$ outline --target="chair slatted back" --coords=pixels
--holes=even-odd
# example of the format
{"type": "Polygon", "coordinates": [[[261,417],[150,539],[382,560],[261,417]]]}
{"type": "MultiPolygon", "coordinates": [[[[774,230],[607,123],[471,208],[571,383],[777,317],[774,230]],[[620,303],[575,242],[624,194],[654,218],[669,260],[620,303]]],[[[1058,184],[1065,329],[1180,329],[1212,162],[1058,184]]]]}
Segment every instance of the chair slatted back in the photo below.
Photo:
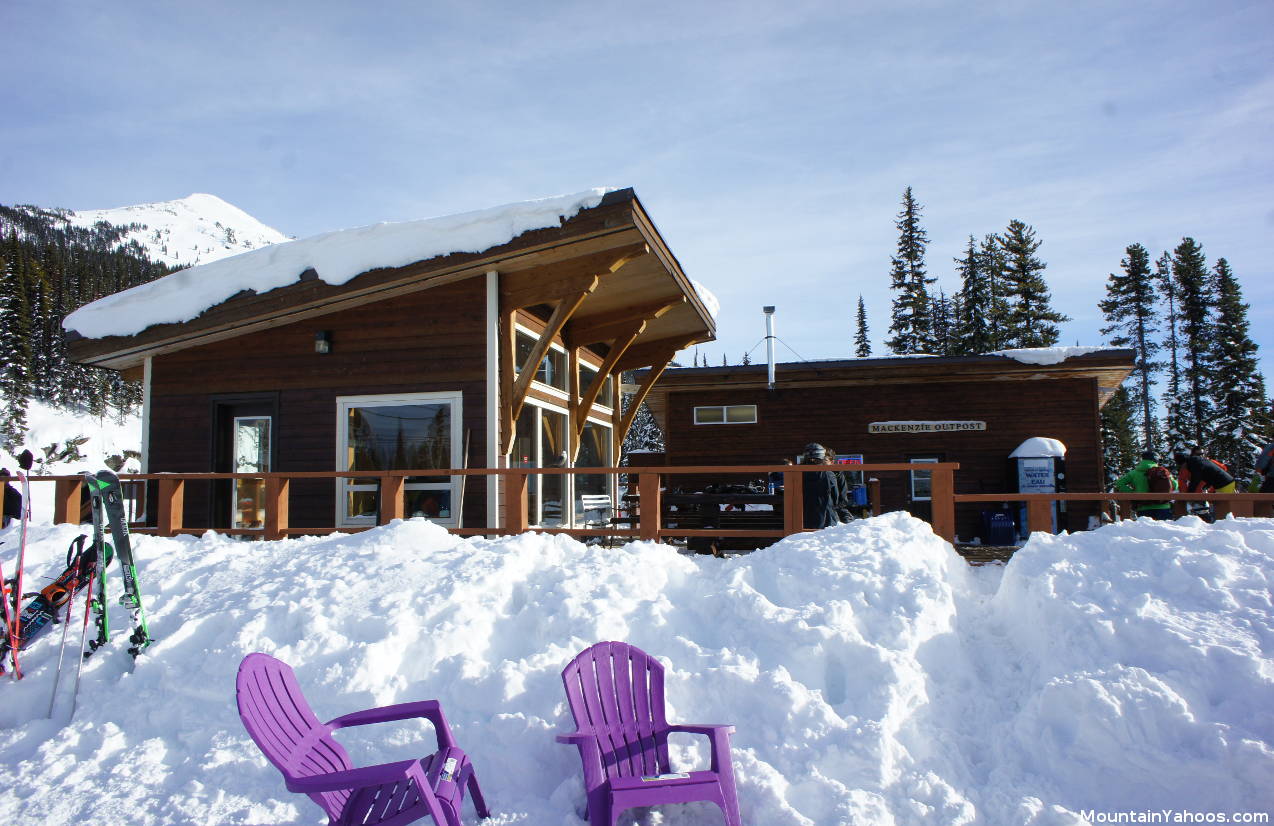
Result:
{"type": "Polygon", "coordinates": [[[578,730],[596,735],[601,748],[603,765],[607,778],[652,775],[668,771],[667,726],[664,705],[664,668],[659,662],[636,647],[620,642],[600,642],[581,653],[563,670],[563,678],[570,708],[578,730]]]}
{"type": "MultiPolygon", "coordinates": [[[[351,769],[353,765],[346,750],[331,737],[329,729],[319,721],[305,699],[291,667],[267,654],[253,653],[244,658],[240,666],[236,683],[236,690],[239,713],[246,730],[270,762],[287,777],[293,779],[351,769]]],[[[338,819],[350,795],[350,790],[309,794],[334,822],[338,819]]]]}

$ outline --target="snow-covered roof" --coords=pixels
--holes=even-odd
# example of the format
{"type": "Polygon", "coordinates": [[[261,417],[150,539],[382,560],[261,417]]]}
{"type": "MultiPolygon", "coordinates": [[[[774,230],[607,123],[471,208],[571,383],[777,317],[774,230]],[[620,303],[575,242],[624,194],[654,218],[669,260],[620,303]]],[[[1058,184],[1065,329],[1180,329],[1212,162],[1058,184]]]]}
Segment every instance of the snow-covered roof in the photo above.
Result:
{"type": "Polygon", "coordinates": [[[371,269],[399,267],[452,253],[479,252],[508,242],[527,231],[555,227],[584,209],[595,207],[612,188],[595,188],[581,192],[423,220],[382,224],[327,233],[306,239],[277,244],[185,270],[92,302],[67,316],[63,327],[88,338],[133,335],[155,324],[186,322],[242,291],[262,293],[300,281],[302,274],[313,269],[318,279],[332,285],[340,285],[371,269]]]}
{"type": "Polygon", "coordinates": [[[988,354],[1008,357],[1023,363],[1039,365],[1051,365],[1058,364],[1069,358],[1097,352],[1108,351],[1113,348],[1107,346],[1073,346],[1069,347],[1023,348],[994,351],[988,354]]]}

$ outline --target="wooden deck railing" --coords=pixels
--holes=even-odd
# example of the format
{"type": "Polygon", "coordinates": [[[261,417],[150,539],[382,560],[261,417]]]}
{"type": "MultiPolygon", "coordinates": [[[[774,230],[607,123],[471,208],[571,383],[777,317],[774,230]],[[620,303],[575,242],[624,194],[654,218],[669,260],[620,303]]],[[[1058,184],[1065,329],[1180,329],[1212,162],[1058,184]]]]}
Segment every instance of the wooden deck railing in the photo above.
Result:
{"type": "Polygon", "coordinates": [[[1174,516],[1185,516],[1188,502],[1213,502],[1216,519],[1231,515],[1245,517],[1274,515],[1274,494],[1256,494],[1238,491],[1232,493],[1181,493],[1091,493],[1071,492],[1028,494],[1016,493],[994,494],[956,494],[952,497],[955,503],[986,503],[1023,502],[1027,509],[1027,527],[1029,532],[1050,531],[1052,527],[1052,505],[1056,502],[1128,502],[1134,510],[1138,502],[1172,501],[1174,516]]]}
{"type": "MultiPolygon", "coordinates": [[[[207,529],[183,526],[186,482],[249,479],[265,481],[263,529],[216,529],[219,533],[262,536],[272,540],[291,535],[360,531],[368,527],[293,528],[289,523],[290,485],[296,479],[378,478],[380,494],[379,525],[405,516],[405,479],[420,476],[495,476],[504,478],[503,516],[499,527],[451,528],[452,533],[467,535],[517,534],[531,529],[528,518],[528,478],[533,475],[628,475],[630,489],[639,493],[635,527],[627,529],[617,527],[595,528],[534,527],[537,531],[583,536],[609,536],[656,540],[670,536],[757,537],[781,537],[806,530],[803,523],[803,477],[806,472],[825,470],[828,466],[799,465],[711,466],[632,468],[600,467],[583,468],[421,469],[372,472],[202,473],[120,474],[123,485],[155,484],[155,526],[132,526],[133,532],[172,536],[182,533],[201,533],[207,529]],[[662,525],[660,501],[665,477],[692,476],[763,478],[772,472],[784,473],[783,530],[676,529],[662,525]]],[[[932,477],[934,528],[942,535],[954,536],[953,476],[957,463],[895,464],[836,466],[837,470],[869,473],[925,471],[932,477]]],[[[79,521],[71,516],[79,513],[82,491],[81,476],[30,477],[33,482],[53,482],[55,486],[54,522],[79,521]]],[[[871,481],[872,501],[879,504],[878,482],[871,481]]]]}
{"type": "MultiPolygon", "coordinates": [[[[780,537],[806,531],[803,521],[803,475],[828,466],[759,465],[628,468],[603,467],[585,468],[441,469],[349,472],[121,474],[124,485],[155,484],[155,525],[133,527],[133,531],[168,536],[206,531],[183,525],[186,482],[243,479],[265,480],[263,529],[215,529],[220,533],[261,536],[271,540],[292,535],[363,531],[371,526],[308,528],[292,527],[289,522],[291,483],[295,480],[354,478],[378,478],[380,494],[379,525],[405,516],[406,478],[422,476],[495,476],[504,478],[503,511],[500,527],[451,528],[452,533],[467,535],[517,534],[532,529],[528,519],[528,480],[531,475],[628,475],[630,489],[639,493],[635,527],[573,528],[534,526],[535,531],[583,536],[613,536],[655,541],[668,537],[780,537]],[[784,475],[783,528],[778,530],[689,529],[663,526],[660,503],[665,478],[689,475],[719,479],[732,476],[763,477],[775,471],[784,475]]],[[[930,472],[933,532],[954,543],[956,539],[956,504],[1024,502],[1027,509],[1027,526],[1030,531],[1051,531],[1053,502],[1127,502],[1172,500],[1178,516],[1184,513],[1186,501],[1210,501],[1216,505],[1218,518],[1230,513],[1239,516],[1274,515],[1274,494],[1228,493],[1149,493],[955,494],[954,475],[960,464],[950,463],[893,463],[835,466],[837,470],[864,474],[930,472]]],[[[81,476],[33,476],[30,481],[55,483],[54,522],[78,522],[82,491],[81,476]]],[[[879,482],[869,481],[874,512],[879,512],[879,482]]],[[[470,485],[471,495],[478,496],[479,486],[470,485]]]]}

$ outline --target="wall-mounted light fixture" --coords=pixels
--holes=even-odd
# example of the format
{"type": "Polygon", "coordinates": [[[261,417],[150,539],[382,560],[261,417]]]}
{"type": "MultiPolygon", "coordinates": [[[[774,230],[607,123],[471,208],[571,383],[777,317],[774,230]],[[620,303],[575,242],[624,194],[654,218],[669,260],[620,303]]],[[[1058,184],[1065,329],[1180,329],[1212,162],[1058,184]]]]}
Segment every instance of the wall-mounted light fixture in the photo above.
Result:
{"type": "Polygon", "coordinates": [[[331,335],[329,331],[318,331],[315,335],[315,339],[314,348],[316,353],[321,354],[328,354],[331,350],[331,335]]]}

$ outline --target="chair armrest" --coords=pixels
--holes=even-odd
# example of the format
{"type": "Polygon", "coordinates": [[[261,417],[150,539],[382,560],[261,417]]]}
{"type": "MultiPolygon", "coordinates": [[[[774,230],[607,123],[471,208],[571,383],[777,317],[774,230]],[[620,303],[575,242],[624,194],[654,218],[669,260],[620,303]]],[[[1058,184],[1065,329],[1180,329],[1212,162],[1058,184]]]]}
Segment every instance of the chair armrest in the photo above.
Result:
{"type": "Polygon", "coordinates": [[[416,718],[426,718],[434,725],[439,750],[450,747],[455,747],[455,741],[439,702],[435,700],[426,700],[397,704],[355,712],[333,719],[325,724],[332,731],[345,727],[397,721],[416,718]]]}
{"type": "Polygon", "coordinates": [[[732,761],[730,749],[730,735],[735,732],[735,726],[724,724],[679,724],[669,726],[666,732],[671,733],[679,732],[708,736],[710,743],[710,750],[711,770],[715,772],[732,773],[732,761]]]}
{"type": "Polygon", "coordinates": [[[429,784],[420,782],[425,778],[418,759],[297,778],[290,777],[285,774],[285,785],[289,791],[299,793],[315,793],[359,788],[407,779],[414,773],[419,776],[415,778],[417,783],[427,789],[429,784]]]}
{"type": "Polygon", "coordinates": [[[711,736],[717,732],[723,730],[725,734],[731,734],[735,733],[736,729],[734,725],[721,724],[678,724],[669,726],[667,731],[700,734],[711,736]]]}
{"type": "Polygon", "coordinates": [[[602,761],[602,753],[597,733],[577,731],[573,733],[556,735],[556,741],[561,744],[574,745],[579,749],[579,753],[584,772],[586,788],[592,788],[603,782],[605,778],[605,770],[602,761]]]}

